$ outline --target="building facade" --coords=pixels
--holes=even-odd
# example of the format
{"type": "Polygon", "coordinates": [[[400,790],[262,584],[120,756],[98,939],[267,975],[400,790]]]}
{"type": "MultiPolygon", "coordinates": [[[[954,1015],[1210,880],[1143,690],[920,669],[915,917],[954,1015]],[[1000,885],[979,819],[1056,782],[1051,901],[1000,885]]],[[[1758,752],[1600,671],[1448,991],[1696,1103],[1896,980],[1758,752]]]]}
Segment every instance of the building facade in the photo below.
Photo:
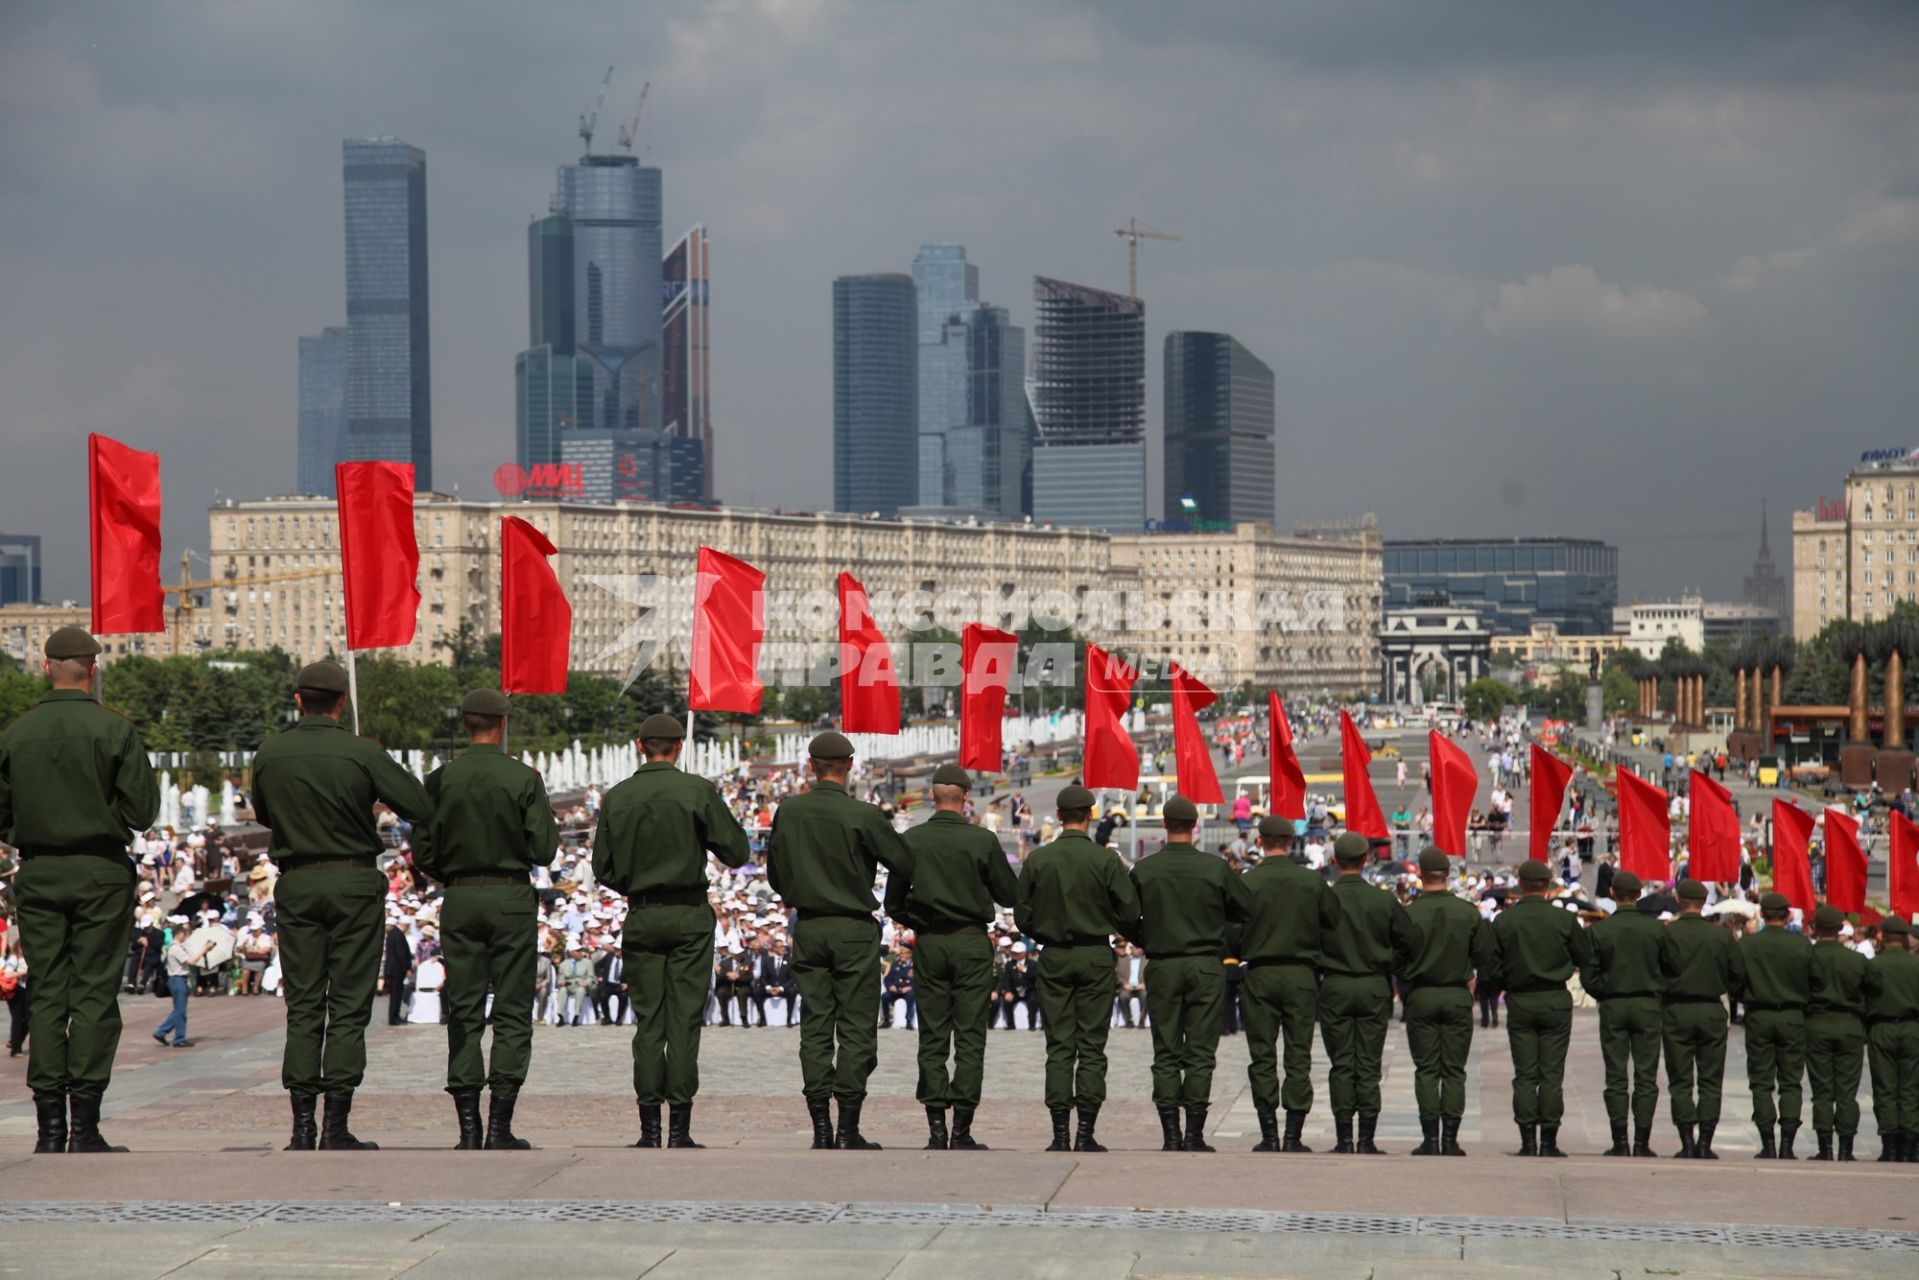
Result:
{"type": "Polygon", "coordinates": [[[1204,522],[1274,521],[1276,517],[1275,406],[1273,371],[1229,334],[1177,331],[1167,334],[1164,345],[1164,513],[1204,522]]]}
{"type": "Polygon", "coordinates": [[[41,539],[38,535],[11,535],[0,533],[0,605],[38,603],[42,598],[42,572],[41,539]]]}
{"type": "Polygon", "coordinates": [[[834,429],[834,508],[840,512],[890,516],[918,502],[918,321],[916,292],[912,277],[897,272],[839,277],[833,284],[834,429]]]}
{"type": "Polygon", "coordinates": [[[1034,427],[1032,514],[1038,522],[1130,532],[1142,529],[1146,517],[1145,356],[1144,303],[1139,299],[1047,277],[1035,277],[1035,347],[1028,393],[1034,427]]]}
{"type": "Polygon", "coordinates": [[[918,313],[918,509],[1014,520],[1024,514],[1030,432],[1025,390],[1025,335],[1004,309],[979,303],[978,266],[966,261],[963,245],[922,245],[912,267],[918,313]]]}
{"type": "Polygon", "coordinates": [[[1820,498],[1813,509],[1795,511],[1792,518],[1792,618],[1795,638],[1808,639],[1830,622],[1843,619],[1860,622],[1883,620],[1899,604],[1919,601],[1919,449],[1893,448],[1866,451],[1846,477],[1844,499],[1820,498]]]}
{"type": "Polygon", "coordinates": [[[581,426],[603,429],[660,429],[662,421],[663,191],[661,170],[641,165],[635,155],[587,155],[559,170],[551,211],[567,215],[571,224],[571,262],[574,353],[589,362],[595,383],[589,411],[581,426]]]}
{"type": "Polygon", "coordinates": [[[1844,503],[1821,498],[1817,508],[1792,512],[1792,636],[1799,641],[1812,639],[1831,622],[1849,617],[1849,536],[1844,503]]]}
{"type": "Polygon", "coordinates": [[[1617,549],[1602,542],[1580,538],[1389,540],[1384,547],[1385,609],[1414,608],[1440,599],[1479,610],[1494,635],[1526,635],[1535,622],[1550,622],[1565,634],[1610,634],[1617,597],[1617,549]]]}
{"type": "Polygon", "coordinates": [[[345,458],[411,462],[419,489],[432,489],[433,473],[427,233],[426,164],[423,151],[396,138],[349,139],[344,142],[346,282],[348,349],[345,458]]]}
{"type": "MultiPolygon", "coordinates": [[[[91,630],[92,617],[89,605],[69,601],[60,603],[11,603],[0,605],[0,650],[28,670],[37,672],[44,657],[44,646],[54,632],[67,626],[91,630]]],[[[194,610],[190,616],[169,609],[167,629],[159,633],[98,636],[102,651],[98,661],[104,666],[122,657],[137,655],[157,658],[205,653],[212,647],[213,620],[206,610],[194,610]]]]}
{"type": "Polygon", "coordinates": [[[1492,655],[1491,634],[1481,613],[1469,607],[1444,606],[1386,610],[1380,627],[1378,685],[1380,699],[1391,704],[1422,705],[1430,701],[1461,702],[1467,685],[1489,673],[1492,655]]]}
{"type": "Polygon", "coordinates": [[[671,501],[714,501],[714,457],[710,373],[710,241],[703,225],[696,224],[668,251],[663,266],[663,430],[669,438],[698,442],[698,481],[673,491],[671,501]]]}
{"type": "Polygon", "coordinates": [[[326,327],[320,334],[298,338],[298,413],[297,436],[298,462],[298,493],[328,496],[335,494],[334,465],[347,457],[347,391],[350,343],[348,327],[326,327]]]}

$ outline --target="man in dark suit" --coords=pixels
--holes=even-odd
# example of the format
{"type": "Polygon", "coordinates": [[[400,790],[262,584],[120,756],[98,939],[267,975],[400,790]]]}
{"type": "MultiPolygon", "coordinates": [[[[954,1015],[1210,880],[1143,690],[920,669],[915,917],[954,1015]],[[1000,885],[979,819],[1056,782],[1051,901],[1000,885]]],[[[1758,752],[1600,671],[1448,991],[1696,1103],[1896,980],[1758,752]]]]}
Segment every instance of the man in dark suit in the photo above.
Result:
{"type": "Polygon", "coordinates": [[[763,938],[755,942],[752,976],[752,999],[758,1018],[757,1026],[767,1026],[765,1007],[768,998],[780,998],[786,1001],[786,1025],[791,1026],[795,1020],[791,968],[785,957],[763,938]]]}
{"type": "Polygon", "coordinates": [[[624,955],[618,947],[609,947],[600,957],[595,966],[597,978],[594,999],[596,1017],[602,1025],[617,1026],[623,1022],[627,1009],[629,998],[624,971],[624,955]]]}
{"type": "Polygon", "coordinates": [[[744,948],[737,941],[731,943],[716,961],[714,991],[720,1025],[731,1025],[730,1009],[736,1004],[740,1013],[741,1026],[746,1024],[748,1004],[751,991],[752,966],[744,948]]]}
{"type": "Polygon", "coordinates": [[[384,938],[382,968],[382,981],[388,998],[389,1012],[388,1025],[400,1025],[404,1022],[403,1011],[406,980],[413,966],[413,954],[405,933],[396,922],[390,922],[384,938]]]}

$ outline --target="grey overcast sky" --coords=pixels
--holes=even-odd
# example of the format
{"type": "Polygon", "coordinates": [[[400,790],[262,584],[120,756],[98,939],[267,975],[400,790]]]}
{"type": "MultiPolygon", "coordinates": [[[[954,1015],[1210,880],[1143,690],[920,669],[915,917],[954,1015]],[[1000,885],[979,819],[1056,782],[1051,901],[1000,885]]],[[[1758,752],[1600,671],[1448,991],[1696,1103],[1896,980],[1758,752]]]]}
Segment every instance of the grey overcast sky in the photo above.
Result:
{"type": "Polygon", "coordinates": [[[1749,0],[1587,4],[1238,0],[644,0],[640,2],[265,0],[3,0],[0,25],[0,529],[46,536],[50,595],[85,592],[84,433],[101,431],[163,454],[169,561],[206,541],[205,507],[216,497],[281,493],[293,485],[297,336],[344,320],[340,139],[392,132],[428,152],[435,436],[440,486],[480,495],[512,449],[512,357],[525,344],[525,228],[578,148],[574,128],[608,63],[618,64],[601,127],[608,137],[650,79],[640,148],[665,174],[667,239],[700,220],[714,237],[713,355],[720,497],[735,504],[819,507],[831,502],[830,280],[841,273],[905,269],[921,241],[961,241],[981,268],[982,292],[1030,327],[1035,272],[1123,290],[1126,253],[1113,232],[1130,214],[1185,238],[1145,246],[1141,273],[1152,347],[1149,419],[1158,430],[1158,343],[1170,328],[1230,330],[1276,370],[1282,522],[1377,510],[1388,536],[1573,534],[1617,541],[1626,599],[1696,588],[1736,597],[1769,497],[1775,554],[1785,561],[1787,510],[1834,491],[1860,449],[1919,443],[1919,6],[1749,0]]]}

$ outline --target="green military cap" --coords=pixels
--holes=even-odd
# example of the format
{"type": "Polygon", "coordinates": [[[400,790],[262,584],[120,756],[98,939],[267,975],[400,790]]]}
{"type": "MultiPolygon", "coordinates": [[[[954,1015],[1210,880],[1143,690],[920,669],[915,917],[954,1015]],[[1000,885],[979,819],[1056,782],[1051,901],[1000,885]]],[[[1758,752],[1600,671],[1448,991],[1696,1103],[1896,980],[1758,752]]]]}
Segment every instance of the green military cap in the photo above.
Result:
{"type": "Polygon", "coordinates": [[[1626,871],[1619,871],[1614,876],[1612,886],[1614,897],[1636,897],[1642,889],[1642,883],[1636,874],[1626,871]]]}
{"type": "Polygon", "coordinates": [[[1263,837],[1274,839],[1284,839],[1293,837],[1296,833],[1294,823],[1289,819],[1275,815],[1268,815],[1259,819],[1258,832],[1263,837]]]}
{"type": "Polygon", "coordinates": [[[685,735],[684,725],[674,716],[664,713],[654,713],[646,718],[641,724],[638,735],[641,740],[661,739],[674,740],[683,739],[685,735]]]}
{"type": "Polygon", "coordinates": [[[102,652],[102,645],[86,629],[75,626],[67,626],[55,630],[48,638],[44,646],[44,657],[54,660],[76,659],[97,656],[102,652]]]}
{"type": "Polygon", "coordinates": [[[827,731],[814,736],[809,745],[809,754],[813,759],[828,760],[851,759],[855,754],[852,742],[844,735],[835,731],[827,731]]]}
{"type": "Polygon", "coordinates": [[[1762,913],[1782,914],[1790,910],[1791,904],[1788,898],[1781,893],[1773,891],[1765,893],[1760,899],[1759,904],[1762,913]]]}
{"type": "Polygon", "coordinates": [[[1680,881],[1675,890],[1676,896],[1683,901],[1704,902],[1709,895],[1707,887],[1704,883],[1692,878],[1687,878],[1680,881]]]}
{"type": "Polygon", "coordinates": [[[932,784],[954,786],[971,790],[972,778],[968,771],[954,763],[947,763],[939,766],[935,771],[932,778],[932,784]]]}
{"type": "Polygon", "coordinates": [[[1163,817],[1165,822],[1196,823],[1199,817],[1197,805],[1185,796],[1176,794],[1167,800],[1163,809],[1163,817]]]}
{"type": "Polygon", "coordinates": [[[1074,784],[1065,787],[1058,793],[1057,809],[1064,810],[1091,809],[1095,804],[1095,797],[1092,791],[1080,785],[1074,784]]]}
{"type": "Polygon", "coordinates": [[[463,715],[473,715],[497,717],[507,716],[509,709],[509,702],[507,696],[499,690],[480,688],[470,692],[463,698],[460,709],[463,715]]]}
{"type": "Polygon", "coordinates": [[[1553,875],[1545,863],[1536,859],[1527,859],[1518,869],[1517,875],[1520,882],[1527,885],[1542,885],[1549,884],[1553,875]]]}
{"type": "Polygon", "coordinates": [[[1903,917],[1895,916],[1886,916],[1882,922],[1880,928],[1882,936],[1891,937],[1904,937],[1911,931],[1908,923],[1903,917]]]}
{"type": "Polygon", "coordinates": [[[339,664],[327,660],[309,664],[301,669],[295,681],[296,690],[330,694],[346,694],[349,689],[347,673],[339,664]]]}
{"type": "Polygon", "coordinates": [[[1370,851],[1371,845],[1367,837],[1357,832],[1349,831],[1343,833],[1335,840],[1333,850],[1335,859],[1349,862],[1364,858],[1370,851]]]}
{"type": "Polygon", "coordinates": [[[1418,869],[1423,874],[1442,874],[1450,872],[1451,860],[1446,853],[1435,846],[1427,846],[1418,856],[1418,869]]]}
{"type": "Polygon", "coordinates": [[[1828,904],[1817,907],[1813,922],[1816,930],[1837,932],[1846,923],[1845,914],[1835,906],[1828,904]]]}

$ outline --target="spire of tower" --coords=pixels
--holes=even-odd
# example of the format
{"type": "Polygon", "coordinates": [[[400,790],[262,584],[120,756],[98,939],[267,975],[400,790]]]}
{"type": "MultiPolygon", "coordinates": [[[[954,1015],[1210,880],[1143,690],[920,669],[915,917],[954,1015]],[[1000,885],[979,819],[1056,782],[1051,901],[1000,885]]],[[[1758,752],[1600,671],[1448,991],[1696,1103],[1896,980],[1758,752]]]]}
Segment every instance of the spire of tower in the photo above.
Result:
{"type": "Polygon", "coordinates": [[[1758,554],[1762,560],[1769,559],[1768,532],[1768,518],[1767,499],[1762,497],[1762,515],[1761,546],[1758,554]]]}

